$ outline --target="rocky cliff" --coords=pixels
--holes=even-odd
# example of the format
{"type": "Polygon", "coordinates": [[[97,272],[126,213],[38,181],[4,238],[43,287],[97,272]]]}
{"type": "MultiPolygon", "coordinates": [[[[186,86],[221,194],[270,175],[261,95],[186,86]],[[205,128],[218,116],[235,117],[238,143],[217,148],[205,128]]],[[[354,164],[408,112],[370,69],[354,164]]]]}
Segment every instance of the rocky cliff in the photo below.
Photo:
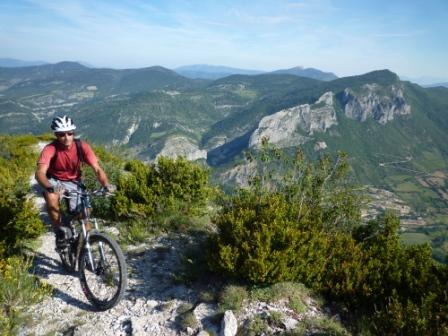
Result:
{"type": "Polygon", "coordinates": [[[372,118],[383,125],[392,120],[398,115],[407,115],[411,113],[411,107],[406,101],[403,94],[403,88],[399,85],[392,85],[388,87],[384,87],[374,83],[363,85],[360,91],[356,92],[349,88],[346,88],[341,95],[341,102],[344,107],[345,115],[349,118],[361,121],[362,122],[370,118],[372,118]]]}
{"type": "Polygon", "coordinates": [[[157,156],[157,157],[162,156],[173,158],[182,156],[189,160],[207,159],[207,151],[199,149],[197,145],[191,143],[191,140],[186,137],[179,136],[170,138],[166,141],[164,146],[157,156]]]}
{"type": "Polygon", "coordinates": [[[334,104],[334,94],[331,92],[326,92],[313,104],[304,104],[283,110],[263,118],[249,140],[249,147],[260,147],[262,138],[267,137],[271,143],[279,147],[287,147],[296,146],[304,143],[309,140],[311,135],[315,132],[324,132],[329,128],[337,124],[337,119],[334,104]]]}

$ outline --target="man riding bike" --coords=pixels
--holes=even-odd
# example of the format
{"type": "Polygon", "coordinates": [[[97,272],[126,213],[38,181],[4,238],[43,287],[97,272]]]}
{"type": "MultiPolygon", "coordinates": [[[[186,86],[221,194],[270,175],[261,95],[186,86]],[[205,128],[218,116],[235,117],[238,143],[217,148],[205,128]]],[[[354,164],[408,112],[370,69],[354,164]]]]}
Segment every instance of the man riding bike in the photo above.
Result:
{"type": "MultiPolygon", "coordinates": [[[[60,248],[64,244],[69,233],[68,229],[61,225],[61,215],[59,205],[62,190],[72,191],[80,189],[81,171],[81,163],[84,162],[92,168],[100,184],[109,192],[113,192],[115,187],[109,184],[107,176],[102,168],[100,167],[96,156],[90,145],[85,142],[74,138],[74,131],[76,128],[71,118],[64,116],[59,116],[54,118],[51,124],[51,128],[55,135],[56,139],[44,147],[37,162],[37,167],[35,175],[36,179],[43,189],[48,212],[56,237],[56,248],[60,248]]],[[[76,199],[71,199],[68,204],[70,212],[74,212],[78,209],[79,205],[76,199]]]]}

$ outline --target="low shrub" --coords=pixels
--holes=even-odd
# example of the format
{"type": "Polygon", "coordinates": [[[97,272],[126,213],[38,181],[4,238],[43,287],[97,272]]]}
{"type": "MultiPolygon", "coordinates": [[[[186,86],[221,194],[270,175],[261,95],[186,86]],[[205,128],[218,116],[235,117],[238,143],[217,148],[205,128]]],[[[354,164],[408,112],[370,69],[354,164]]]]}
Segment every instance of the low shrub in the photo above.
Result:
{"type": "Polygon", "coordinates": [[[12,257],[0,260],[0,335],[11,335],[16,334],[18,328],[26,319],[26,308],[30,305],[40,302],[44,297],[50,294],[52,290],[49,286],[39,282],[37,278],[29,274],[31,262],[19,257],[12,257]]]}
{"type": "Polygon", "coordinates": [[[219,295],[219,310],[223,312],[227,310],[231,310],[237,313],[241,309],[244,301],[248,299],[248,293],[245,287],[236,285],[226,285],[219,295]]]}
{"type": "MultiPolygon", "coordinates": [[[[393,213],[386,213],[366,224],[361,224],[359,197],[355,188],[347,177],[346,157],[342,154],[333,161],[324,156],[317,164],[306,163],[299,151],[290,171],[283,167],[276,167],[281,176],[269,167],[269,147],[261,152],[262,162],[266,166],[252,180],[249,188],[240,190],[224,202],[221,209],[213,219],[219,231],[210,240],[208,252],[208,262],[211,269],[259,286],[264,286],[284,281],[300,282],[344,306],[354,316],[372,316],[371,332],[387,335],[401,330],[405,334],[441,334],[448,328],[448,293],[446,287],[448,280],[448,265],[439,265],[433,261],[430,245],[414,246],[401,246],[398,235],[399,220],[393,213]]],[[[283,155],[277,151],[272,151],[275,163],[283,155]]]]}
{"type": "Polygon", "coordinates": [[[138,220],[133,220],[126,222],[121,225],[120,238],[120,242],[127,244],[135,244],[142,243],[149,235],[147,228],[146,223],[138,220]]]}
{"type": "Polygon", "coordinates": [[[308,318],[300,322],[297,327],[293,330],[286,332],[283,336],[292,336],[317,335],[345,336],[351,335],[351,333],[344,328],[340,322],[328,317],[319,317],[317,318],[308,318]]]}
{"type": "Polygon", "coordinates": [[[259,316],[256,316],[252,319],[251,319],[247,325],[243,327],[243,329],[236,335],[243,335],[252,336],[263,335],[267,334],[270,328],[269,327],[268,321],[259,316]]]}
{"type": "Polygon", "coordinates": [[[33,171],[37,157],[37,153],[32,149],[32,145],[36,144],[39,139],[31,136],[0,136],[0,248],[0,257],[11,255],[19,251],[22,246],[30,239],[34,239],[42,233],[44,228],[38,212],[34,207],[32,202],[26,197],[30,189],[29,178],[33,171]]]}
{"type": "Polygon", "coordinates": [[[185,227],[191,224],[184,218],[204,214],[211,189],[208,185],[208,171],[199,165],[182,158],[174,160],[162,157],[155,163],[147,165],[139,161],[129,161],[124,167],[126,171],[117,178],[118,190],[112,201],[112,210],[116,217],[124,220],[135,219],[146,221],[147,225],[156,225],[168,231],[185,231],[185,227]]]}
{"type": "Polygon", "coordinates": [[[179,324],[182,330],[187,330],[187,328],[195,329],[199,326],[199,322],[196,317],[193,311],[190,310],[179,314],[177,318],[179,324]]]}
{"type": "Polygon", "coordinates": [[[251,300],[255,300],[267,302],[271,303],[282,300],[288,300],[288,306],[292,309],[297,313],[302,313],[306,310],[306,306],[305,302],[311,295],[311,291],[302,284],[301,283],[287,282],[280,282],[267,287],[259,288],[255,288],[251,290],[250,295],[251,300]]]}
{"type": "MultiPolygon", "coordinates": [[[[273,151],[275,163],[285,163],[285,167],[278,169],[283,175],[277,176],[275,170],[261,169],[260,175],[254,176],[249,189],[241,189],[227,200],[213,220],[219,230],[210,243],[209,259],[211,268],[248,281],[255,284],[271,284],[284,281],[297,281],[309,284],[320,284],[328,261],[328,255],[334,245],[345,240],[343,233],[348,231],[360,217],[360,210],[357,202],[359,198],[348,183],[346,157],[341,154],[334,163],[326,155],[315,165],[308,163],[300,152],[296,156],[295,160],[278,162],[276,158],[283,157],[277,151],[273,151]]],[[[265,160],[270,148],[265,148],[261,155],[265,160]]]]}

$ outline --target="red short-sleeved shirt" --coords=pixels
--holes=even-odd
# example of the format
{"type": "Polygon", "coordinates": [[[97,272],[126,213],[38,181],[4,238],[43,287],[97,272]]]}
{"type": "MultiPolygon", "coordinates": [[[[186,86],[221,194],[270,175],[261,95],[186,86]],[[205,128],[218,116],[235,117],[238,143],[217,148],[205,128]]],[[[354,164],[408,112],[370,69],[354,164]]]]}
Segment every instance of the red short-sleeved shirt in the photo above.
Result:
{"type": "MultiPolygon", "coordinates": [[[[49,174],[57,179],[65,181],[78,180],[81,176],[80,163],[78,159],[76,143],[73,141],[72,145],[68,148],[56,141],[45,146],[40,155],[37,164],[44,164],[49,165],[48,174],[49,174]],[[56,159],[52,160],[56,153],[57,150],[57,155],[56,159]]],[[[80,142],[83,150],[84,162],[91,166],[97,164],[97,159],[93,151],[89,145],[83,141],[80,142]]]]}

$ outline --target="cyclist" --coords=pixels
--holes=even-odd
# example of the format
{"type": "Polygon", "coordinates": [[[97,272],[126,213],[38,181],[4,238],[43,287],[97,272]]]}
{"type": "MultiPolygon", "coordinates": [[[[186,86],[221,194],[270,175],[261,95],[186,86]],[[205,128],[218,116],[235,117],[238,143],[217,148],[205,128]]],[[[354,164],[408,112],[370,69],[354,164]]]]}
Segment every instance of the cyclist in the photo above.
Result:
{"type": "MultiPolygon", "coordinates": [[[[51,124],[51,128],[55,135],[56,139],[44,147],[37,162],[37,167],[35,175],[37,181],[43,189],[48,212],[56,237],[56,248],[63,248],[70,231],[61,225],[61,215],[59,207],[61,192],[63,190],[72,191],[80,189],[81,169],[81,163],[84,162],[93,169],[98,180],[103,187],[108,191],[113,192],[115,187],[109,184],[107,176],[102,168],[100,167],[96,156],[90,145],[83,141],[74,138],[74,132],[76,127],[71,118],[64,116],[59,116],[54,118],[51,124]]],[[[76,199],[70,199],[69,204],[69,212],[75,212],[78,210],[79,204],[76,199]]]]}

